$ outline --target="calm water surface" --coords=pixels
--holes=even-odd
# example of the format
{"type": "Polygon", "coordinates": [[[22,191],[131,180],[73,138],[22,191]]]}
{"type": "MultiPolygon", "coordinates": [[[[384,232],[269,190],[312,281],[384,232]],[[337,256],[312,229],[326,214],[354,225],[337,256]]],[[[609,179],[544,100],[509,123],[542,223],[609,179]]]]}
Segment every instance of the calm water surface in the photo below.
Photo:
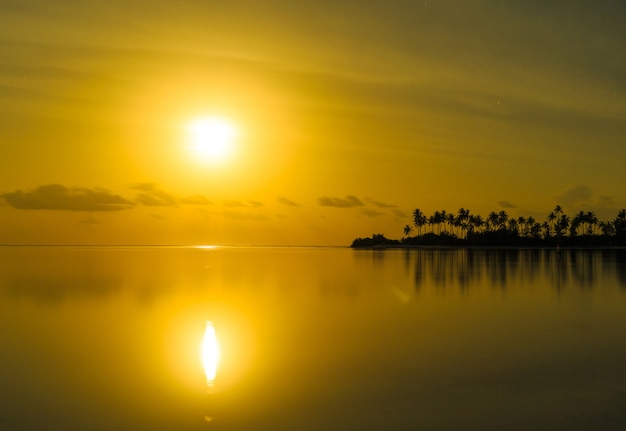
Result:
{"type": "Polygon", "coordinates": [[[625,251],[479,250],[414,250],[360,251],[338,248],[0,247],[0,430],[478,430],[626,430],[626,255],[625,251]],[[207,328],[212,328],[219,345],[219,364],[209,383],[201,357],[207,328]]]}

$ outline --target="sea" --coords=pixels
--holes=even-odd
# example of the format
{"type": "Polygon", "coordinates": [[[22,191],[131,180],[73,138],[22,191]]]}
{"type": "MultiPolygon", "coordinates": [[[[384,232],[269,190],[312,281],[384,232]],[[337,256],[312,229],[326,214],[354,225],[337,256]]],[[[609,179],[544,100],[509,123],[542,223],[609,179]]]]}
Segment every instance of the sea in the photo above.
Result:
{"type": "Polygon", "coordinates": [[[122,431],[127,430],[327,430],[626,430],[626,250],[433,248],[362,250],[339,247],[185,247],[0,246],[0,430],[122,431]]]}

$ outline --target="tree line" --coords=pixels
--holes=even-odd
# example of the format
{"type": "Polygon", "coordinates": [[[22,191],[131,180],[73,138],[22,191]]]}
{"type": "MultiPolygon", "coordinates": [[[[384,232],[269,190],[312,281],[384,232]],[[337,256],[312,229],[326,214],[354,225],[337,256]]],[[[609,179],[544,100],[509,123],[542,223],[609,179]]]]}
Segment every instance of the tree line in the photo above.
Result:
{"type": "Polygon", "coordinates": [[[412,211],[412,223],[404,225],[403,231],[404,235],[401,240],[388,239],[382,234],[375,234],[369,238],[358,238],[353,241],[352,247],[390,246],[397,245],[483,245],[508,246],[626,246],[626,209],[621,209],[612,221],[600,221],[593,211],[580,211],[570,218],[559,204],[542,221],[538,220],[531,216],[510,217],[506,211],[492,211],[485,217],[478,214],[472,214],[469,209],[461,208],[455,213],[444,210],[438,210],[428,217],[418,208],[412,211]]]}

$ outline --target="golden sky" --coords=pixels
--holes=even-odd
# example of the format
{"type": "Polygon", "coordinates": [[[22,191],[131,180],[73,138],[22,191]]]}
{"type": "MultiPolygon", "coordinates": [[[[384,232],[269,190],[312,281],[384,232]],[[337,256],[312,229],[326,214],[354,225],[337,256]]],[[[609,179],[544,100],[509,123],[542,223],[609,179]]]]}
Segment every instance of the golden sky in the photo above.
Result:
{"type": "Polygon", "coordinates": [[[380,232],[397,239],[415,207],[427,214],[444,209],[455,213],[461,206],[483,215],[504,209],[511,215],[531,215],[542,220],[559,203],[568,214],[591,209],[603,220],[611,220],[626,203],[626,2],[619,0],[555,2],[549,1],[438,0],[416,1],[204,1],[0,0],[0,244],[242,244],[349,245],[353,238],[380,232]],[[189,149],[189,124],[199,118],[224,118],[236,127],[231,156],[221,161],[204,161],[189,149]]]}

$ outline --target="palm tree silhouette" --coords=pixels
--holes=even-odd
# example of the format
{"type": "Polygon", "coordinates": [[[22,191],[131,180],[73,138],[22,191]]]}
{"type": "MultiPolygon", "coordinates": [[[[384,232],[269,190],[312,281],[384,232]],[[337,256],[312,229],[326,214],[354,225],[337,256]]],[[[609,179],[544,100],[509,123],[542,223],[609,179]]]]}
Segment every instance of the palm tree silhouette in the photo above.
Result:
{"type": "Polygon", "coordinates": [[[453,229],[452,229],[456,222],[456,218],[454,214],[452,213],[448,213],[446,217],[446,221],[448,225],[449,232],[452,233],[453,229]]]}
{"type": "Polygon", "coordinates": [[[508,219],[508,215],[506,211],[502,210],[498,212],[496,224],[497,224],[499,230],[505,230],[508,219]]]}
{"type": "Polygon", "coordinates": [[[582,228],[583,233],[584,232],[584,228],[585,214],[583,211],[579,211],[579,212],[575,214],[571,221],[570,232],[574,235],[580,235],[579,228],[582,228]]]}
{"type": "Polygon", "coordinates": [[[470,215],[469,218],[468,225],[467,223],[467,228],[469,232],[473,232],[476,230],[481,231],[484,225],[485,225],[485,221],[483,220],[482,216],[478,215],[470,215]]]}
{"type": "Polygon", "coordinates": [[[470,211],[461,207],[458,211],[457,216],[458,226],[460,226],[465,235],[465,231],[469,228],[470,216],[470,211]]]}
{"type": "Polygon", "coordinates": [[[404,233],[404,236],[407,237],[413,230],[413,228],[408,224],[406,224],[403,229],[404,233]]]}
{"type": "Polygon", "coordinates": [[[592,211],[589,211],[585,213],[585,215],[586,221],[588,225],[587,234],[591,235],[595,235],[596,231],[595,227],[597,226],[598,220],[596,216],[592,211]]]}
{"type": "Polygon", "coordinates": [[[427,223],[427,219],[426,217],[420,209],[415,209],[412,214],[413,219],[413,223],[418,230],[418,235],[421,235],[422,233],[421,231],[423,226],[427,223]]]}
{"type": "Polygon", "coordinates": [[[553,210],[553,212],[550,212],[548,216],[547,217],[548,228],[547,233],[547,237],[549,238],[554,228],[554,223],[557,218],[553,210]]]}
{"type": "Polygon", "coordinates": [[[497,225],[498,219],[498,214],[494,211],[493,211],[489,213],[489,214],[486,221],[487,230],[489,231],[495,229],[497,225]]]}

